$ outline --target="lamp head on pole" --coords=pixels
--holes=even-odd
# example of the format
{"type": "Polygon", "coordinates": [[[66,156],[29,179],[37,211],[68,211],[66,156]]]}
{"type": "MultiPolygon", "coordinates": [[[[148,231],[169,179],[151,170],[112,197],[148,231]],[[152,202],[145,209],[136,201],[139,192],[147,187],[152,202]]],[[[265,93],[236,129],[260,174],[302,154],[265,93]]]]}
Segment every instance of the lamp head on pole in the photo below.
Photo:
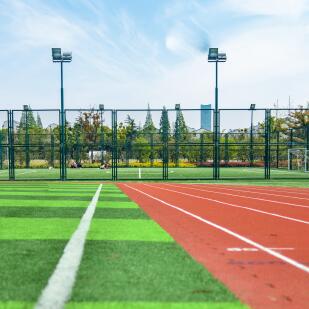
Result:
{"type": "Polygon", "coordinates": [[[226,62],[227,58],[226,55],[226,53],[219,53],[219,52],[218,48],[209,48],[208,61],[209,62],[226,62]]]}
{"type": "Polygon", "coordinates": [[[250,106],[250,110],[254,110],[256,105],[257,104],[251,104],[250,106]]]}
{"type": "Polygon", "coordinates": [[[61,48],[52,48],[52,56],[53,62],[71,62],[72,60],[72,52],[63,52],[62,53],[61,48]]]}

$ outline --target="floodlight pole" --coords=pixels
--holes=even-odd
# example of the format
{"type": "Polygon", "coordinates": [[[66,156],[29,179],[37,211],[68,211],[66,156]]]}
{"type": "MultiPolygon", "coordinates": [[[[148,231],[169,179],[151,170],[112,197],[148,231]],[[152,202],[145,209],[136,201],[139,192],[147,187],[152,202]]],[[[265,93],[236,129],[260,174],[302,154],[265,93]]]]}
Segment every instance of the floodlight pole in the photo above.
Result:
{"type": "Polygon", "coordinates": [[[60,62],[61,74],[61,98],[60,119],[60,179],[65,181],[66,177],[66,161],[65,156],[66,158],[65,149],[65,120],[64,99],[63,74],[63,62],[71,62],[72,60],[72,53],[70,52],[61,52],[61,48],[52,48],[52,54],[53,62],[60,62]]]}
{"type": "Polygon", "coordinates": [[[252,168],[253,164],[253,109],[251,109],[251,119],[250,134],[250,165],[252,168]]]}
{"type": "Polygon", "coordinates": [[[215,142],[214,161],[214,179],[219,179],[219,151],[220,151],[219,147],[220,138],[219,133],[220,135],[219,128],[219,118],[218,99],[218,60],[214,63],[216,64],[215,66],[216,70],[215,71],[216,75],[215,80],[215,106],[214,133],[215,137],[214,142],[215,142]]]}
{"type": "Polygon", "coordinates": [[[64,96],[63,77],[63,62],[61,59],[60,63],[61,71],[61,104],[60,117],[61,125],[60,144],[60,176],[61,180],[65,180],[65,123],[64,104],[64,96]]]}
{"type": "Polygon", "coordinates": [[[214,121],[214,136],[213,140],[214,144],[213,163],[213,178],[215,179],[219,179],[220,177],[219,172],[220,174],[220,123],[219,118],[218,95],[218,62],[226,62],[226,54],[224,53],[220,53],[218,52],[218,48],[209,48],[208,61],[209,62],[215,62],[215,98],[214,121]]]}

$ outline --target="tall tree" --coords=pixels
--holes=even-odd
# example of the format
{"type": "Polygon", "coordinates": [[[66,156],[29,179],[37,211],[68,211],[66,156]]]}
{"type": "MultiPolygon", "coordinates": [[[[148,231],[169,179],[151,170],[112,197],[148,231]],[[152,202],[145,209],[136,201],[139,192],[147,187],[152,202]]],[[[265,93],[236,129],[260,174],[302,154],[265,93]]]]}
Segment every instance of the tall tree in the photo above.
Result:
{"type": "Polygon", "coordinates": [[[143,128],[143,131],[147,133],[152,133],[156,131],[156,129],[152,119],[152,116],[149,104],[148,105],[148,106],[146,118],[143,128]]]}
{"type": "Polygon", "coordinates": [[[177,111],[176,119],[175,123],[174,132],[175,139],[179,138],[179,141],[183,141],[187,139],[188,135],[188,128],[185,122],[185,120],[183,114],[181,110],[177,111]]]}
{"type": "Polygon", "coordinates": [[[164,105],[162,112],[160,120],[160,125],[159,134],[160,132],[162,142],[167,142],[168,140],[168,136],[170,129],[170,125],[168,117],[168,113],[165,106],[164,105]]]}
{"type": "Polygon", "coordinates": [[[39,114],[38,112],[37,114],[37,118],[36,123],[38,128],[43,128],[43,126],[40,115],[39,114]]]}
{"type": "Polygon", "coordinates": [[[27,111],[25,110],[22,111],[22,113],[19,124],[19,128],[21,129],[25,129],[28,124],[28,128],[35,128],[37,125],[35,118],[31,109],[31,107],[29,107],[29,108],[27,111]]]}

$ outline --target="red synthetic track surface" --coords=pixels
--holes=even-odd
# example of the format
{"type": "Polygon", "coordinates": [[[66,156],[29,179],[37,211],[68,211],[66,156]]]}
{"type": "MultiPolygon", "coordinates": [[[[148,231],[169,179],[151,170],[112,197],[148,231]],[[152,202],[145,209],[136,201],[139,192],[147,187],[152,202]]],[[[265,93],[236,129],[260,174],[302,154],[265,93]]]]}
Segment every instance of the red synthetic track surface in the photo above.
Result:
{"type": "Polygon", "coordinates": [[[253,308],[296,308],[309,308],[309,189],[275,187],[233,186],[224,185],[141,183],[119,183],[118,186],[132,199],[136,202],[156,221],[192,256],[210,271],[242,300],[253,308]]]}

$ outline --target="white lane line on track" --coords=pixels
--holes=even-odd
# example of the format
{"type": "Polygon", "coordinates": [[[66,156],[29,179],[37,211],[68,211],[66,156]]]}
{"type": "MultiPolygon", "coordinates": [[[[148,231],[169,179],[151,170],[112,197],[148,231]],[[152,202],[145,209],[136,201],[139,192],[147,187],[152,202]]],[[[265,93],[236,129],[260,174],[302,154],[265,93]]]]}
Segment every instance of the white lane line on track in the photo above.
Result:
{"type": "Polygon", "coordinates": [[[270,186],[266,187],[262,186],[254,186],[253,189],[251,185],[229,184],[231,183],[227,183],[218,184],[202,183],[187,183],[185,184],[195,185],[199,185],[202,187],[206,185],[209,185],[215,187],[220,187],[220,188],[225,186],[236,187],[246,187],[247,189],[251,188],[250,189],[258,190],[256,191],[278,192],[278,189],[284,190],[286,193],[297,194],[308,196],[309,196],[309,189],[305,187],[298,187],[295,189],[302,189],[297,191],[293,190],[290,189],[292,188],[284,187],[277,186],[279,187],[270,186]],[[303,192],[306,190],[308,190],[308,192],[303,192]]]}
{"type": "MultiPolygon", "coordinates": [[[[232,252],[256,252],[261,251],[257,248],[251,248],[253,247],[249,248],[237,247],[232,247],[230,248],[226,248],[227,251],[232,252]]],[[[293,248],[267,248],[269,249],[279,251],[287,251],[285,250],[290,251],[295,249],[293,248]]]]}
{"type": "Polygon", "coordinates": [[[149,194],[145,192],[130,186],[126,184],[123,185],[127,187],[140,193],[169,207],[177,210],[200,221],[209,225],[219,230],[244,242],[281,260],[309,274],[309,267],[298,262],[277,252],[262,245],[250,239],[228,229],[224,227],[212,222],[192,213],[181,208],[164,201],[149,194]]]}
{"type": "MultiPolygon", "coordinates": [[[[305,200],[309,201],[309,197],[307,198],[302,197],[298,197],[287,195],[278,194],[272,193],[262,192],[251,190],[244,190],[238,187],[234,189],[235,188],[228,188],[224,186],[219,186],[221,185],[214,187],[210,186],[211,189],[215,188],[216,189],[232,191],[245,192],[251,193],[254,194],[254,193],[259,194],[268,195],[272,196],[285,197],[293,199],[305,200]]],[[[202,188],[204,186],[199,186],[199,188],[202,188]]]]}
{"type": "Polygon", "coordinates": [[[291,203],[280,201],[278,201],[266,199],[254,197],[250,197],[245,195],[241,195],[223,192],[217,191],[213,191],[210,189],[201,189],[194,187],[191,186],[187,187],[182,187],[170,184],[166,184],[167,186],[171,186],[179,188],[188,188],[194,190],[205,192],[217,193],[218,194],[231,196],[244,198],[257,200],[266,202],[270,202],[272,203],[288,205],[294,207],[309,208],[309,206],[298,204],[291,203]]]}
{"type": "MultiPolygon", "coordinates": [[[[299,222],[297,223],[309,224],[309,221],[305,221],[303,220],[290,217],[281,215],[274,213],[264,211],[253,208],[248,207],[234,204],[213,199],[196,195],[191,194],[174,190],[164,188],[147,184],[143,184],[146,186],[159,189],[168,191],[188,196],[195,198],[206,200],[225,205],[231,207],[239,208],[247,210],[264,214],[292,221],[299,222]]],[[[175,187],[178,188],[187,188],[185,187],[175,187]]],[[[164,184],[167,185],[169,184],[164,184]]]]}
{"type": "Polygon", "coordinates": [[[63,254],[58,262],[58,263],[46,286],[43,290],[35,307],[37,309],[62,309],[69,298],[72,290],[82,257],[87,234],[91,223],[100,194],[102,188],[102,184],[100,184],[97,190],[79,223],[79,225],[66,245],[63,254]]]}

